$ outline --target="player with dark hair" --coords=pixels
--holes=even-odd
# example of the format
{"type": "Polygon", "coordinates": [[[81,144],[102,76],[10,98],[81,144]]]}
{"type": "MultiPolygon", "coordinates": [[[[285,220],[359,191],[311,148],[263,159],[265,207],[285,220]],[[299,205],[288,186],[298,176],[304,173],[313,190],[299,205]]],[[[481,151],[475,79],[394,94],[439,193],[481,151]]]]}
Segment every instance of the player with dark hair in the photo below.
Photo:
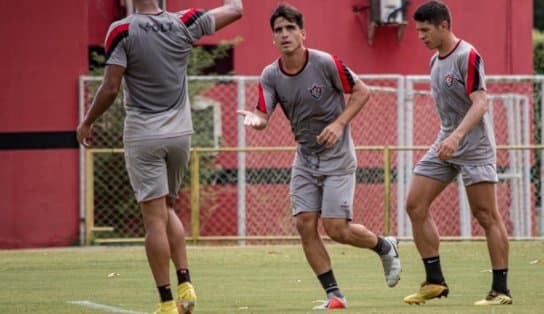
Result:
{"type": "Polygon", "coordinates": [[[134,0],[135,13],[111,25],[106,37],[106,65],[104,79],[84,119],[77,128],[77,140],[85,146],[93,124],[112,104],[118,93],[123,77],[125,82],[125,93],[126,115],[124,129],[124,142],[126,167],[135,196],[142,210],[145,230],[145,246],[147,257],[160,297],[159,309],[154,313],[171,314],[179,313],[190,313],[196,304],[196,295],[190,279],[185,240],[185,232],[181,221],[172,208],[173,201],[177,199],[183,176],[187,169],[191,139],[193,131],[188,94],[186,73],[189,55],[193,43],[205,35],[210,35],[240,18],[242,14],[242,0],[225,0],[224,5],[209,11],[191,9],[173,13],[161,10],[156,0],[134,0]],[[178,281],[177,298],[174,302],[170,286],[169,265],[171,259],[176,268],[178,281]]]}
{"type": "Polygon", "coordinates": [[[244,124],[260,130],[267,126],[268,120],[278,103],[290,123],[297,145],[291,178],[291,202],[297,230],[300,235],[303,249],[307,260],[325,290],[328,300],[314,309],[335,309],[347,307],[347,302],[336,281],[332,269],[331,260],[318,231],[319,218],[330,238],[338,242],[362,248],[369,248],[378,253],[382,261],[387,284],[392,288],[399,281],[401,268],[396,239],[392,237],[380,238],[360,224],[351,223],[355,183],[356,157],[349,124],[368,101],[370,94],[369,88],[338,58],[322,51],[305,48],[303,42],[306,36],[302,14],[296,9],[286,4],[280,4],[269,19],[274,43],[281,53],[281,57],[265,68],[261,76],[259,87],[259,98],[255,112],[243,110],[238,112],[244,117],[244,124]],[[350,94],[349,100],[345,103],[344,94],[350,94]]]}
{"type": "Polygon", "coordinates": [[[404,302],[411,304],[422,304],[433,298],[447,297],[449,290],[441,269],[439,250],[439,234],[429,210],[432,202],[458,175],[462,176],[472,213],[485,231],[493,272],[492,286],[488,296],[474,305],[488,305],[511,304],[512,300],[507,286],[508,258],[509,247],[506,229],[498,209],[496,197],[495,185],[498,181],[496,166],[496,144],[487,106],[484,66],[483,60],[474,47],[465,41],[457,38],[451,30],[451,19],[449,10],[442,2],[431,1],[420,6],[413,15],[418,36],[429,49],[437,50],[430,60],[431,86],[441,124],[440,130],[434,144],[421,160],[416,164],[407,199],[406,208],[412,222],[414,241],[425,266],[426,278],[418,292],[404,298],[404,302]]]}

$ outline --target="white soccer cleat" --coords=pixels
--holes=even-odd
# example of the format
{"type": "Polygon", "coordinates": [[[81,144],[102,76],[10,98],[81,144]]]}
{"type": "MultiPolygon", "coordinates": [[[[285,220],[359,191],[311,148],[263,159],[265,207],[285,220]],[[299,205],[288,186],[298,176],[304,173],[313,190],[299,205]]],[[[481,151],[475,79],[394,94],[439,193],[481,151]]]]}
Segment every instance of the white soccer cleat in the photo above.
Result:
{"type": "Polygon", "coordinates": [[[321,304],[313,307],[313,310],[322,310],[341,309],[345,309],[348,307],[346,298],[345,297],[339,298],[341,297],[334,297],[325,301],[321,304]]]}
{"type": "Polygon", "coordinates": [[[395,237],[389,236],[384,238],[391,246],[390,250],[387,254],[379,256],[382,261],[385,277],[388,287],[395,287],[399,280],[400,280],[401,266],[400,258],[398,252],[398,241],[395,237]]]}

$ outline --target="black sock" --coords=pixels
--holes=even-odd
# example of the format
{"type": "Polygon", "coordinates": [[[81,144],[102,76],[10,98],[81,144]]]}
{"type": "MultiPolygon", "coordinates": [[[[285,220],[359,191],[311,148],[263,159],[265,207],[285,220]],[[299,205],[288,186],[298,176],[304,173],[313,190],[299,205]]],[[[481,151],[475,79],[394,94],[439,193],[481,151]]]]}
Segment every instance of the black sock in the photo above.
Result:
{"type": "Polygon", "coordinates": [[[391,246],[389,242],[384,240],[384,238],[379,236],[376,238],[378,239],[377,244],[372,250],[376,252],[377,254],[382,255],[389,253],[391,246]]]}
{"type": "Polygon", "coordinates": [[[324,273],[317,276],[320,282],[328,297],[332,296],[336,296],[342,298],[343,294],[341,293],[337,284],[332,270],[328,270],[330,271],[324,273]]]}
{"type": "Polygon", "coordinates": [[[427,283],[440,284],[445,282],[445,280],[442,273],[439,256],[435,256],[435,257],[424,258],[422,259],[423,261],[426,273],[426,279],[427,283]]]}
{"type": "Polygon", "coordinates": [[[185,282],[191,282],[189,270],[184,268],[180,268],[180,269],[176,271],[178,281],[178,285],[179,285],[185,282]]]}
{"type": "Polygon", "coordinates": [[[507,281],[508,269],[493,269],[493,274],[492,289],[497,292],[501,293],[508,294],[507,283],[507,281]]]}
{"type": "Polygon", "coordinates": [[[173,298],[170,285],[171,284],[169,284],[162,286],[158,287],[158,289],[160,297],[161,302],[173,301],[173,298]]]}

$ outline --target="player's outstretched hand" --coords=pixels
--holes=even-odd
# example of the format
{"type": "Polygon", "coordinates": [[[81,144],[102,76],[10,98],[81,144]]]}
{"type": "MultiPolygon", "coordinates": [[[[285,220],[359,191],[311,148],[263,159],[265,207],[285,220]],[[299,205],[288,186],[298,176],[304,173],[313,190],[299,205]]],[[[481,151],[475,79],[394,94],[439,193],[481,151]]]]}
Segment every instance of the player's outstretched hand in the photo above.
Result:
{"type": "Polygon", "coordinates": [[[237,110],[238,114],[244,117],[244,125],[252,127],[259,130],[264,128],[265,126],[266,128],[267,121],[266,119],[250,111],[244,110],[237,110]]]}

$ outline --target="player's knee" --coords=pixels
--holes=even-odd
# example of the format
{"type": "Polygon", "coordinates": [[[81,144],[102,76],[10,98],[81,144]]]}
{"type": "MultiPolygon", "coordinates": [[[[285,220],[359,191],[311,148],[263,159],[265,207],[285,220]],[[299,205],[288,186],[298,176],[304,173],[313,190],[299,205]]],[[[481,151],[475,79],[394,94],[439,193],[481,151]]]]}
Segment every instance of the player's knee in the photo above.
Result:
{"type": "Polygon", "coordinates": [[[146,233],[153,232],[161,232],[166,229],[166,227],[168,220],[168,213],[163,201],[157,200],[152,200],[146,201],[140,203],[142,208],[144,228],[146,233]]]}
{"type": "Polygon", "coordinates": [[[144,229],[146,233],[146,239],[149,235],[162,234],[166,234],[167,230],[166,222],[164,220],[153,217],[154,218],[150,218],[144,219],[144,229]]]}
{"type": "Polygon", "coordinates": [[[493,214],[491,210],[484,208],[474,208],[473,211],[474,216],[478,222],[482,227],[482,228],[487,229],[494,225],[497,221],[496,217],[493,214]]]}
{"type": "Polygon", "coordinates": [[[303,215],[298,215],[296,218],[296,228],[298,233],[302,236],[306,234],[311,234],[315,228],[315,225],[313,221],[310,217],[306,217],[303,215]]]}
{"type": "Polygon", "coordinates": [[[327,235],[333,240],[340,243],[344,243],[348,242],[348,233],[346,228],[342,225],[337,224],[333,223],[325,223],[324,221],[324,228],[327,235]]]}
{"type": "Polygon", "coordinates": [[[299,234],[302,235],[304,234],[306,229],[307,229],[304,223],[305,222],[302,222],[297,219],[296,222],[296,229],[299,234]]]}
{"type": "Polygon", "coordinates": [[[406,211],[412,221],[420,221],[425,220],[425,219],[427,215],[427,210],[425,206],[423,206],[416,201],[410,200],[408,200],[406,204],[406,211]]]}

